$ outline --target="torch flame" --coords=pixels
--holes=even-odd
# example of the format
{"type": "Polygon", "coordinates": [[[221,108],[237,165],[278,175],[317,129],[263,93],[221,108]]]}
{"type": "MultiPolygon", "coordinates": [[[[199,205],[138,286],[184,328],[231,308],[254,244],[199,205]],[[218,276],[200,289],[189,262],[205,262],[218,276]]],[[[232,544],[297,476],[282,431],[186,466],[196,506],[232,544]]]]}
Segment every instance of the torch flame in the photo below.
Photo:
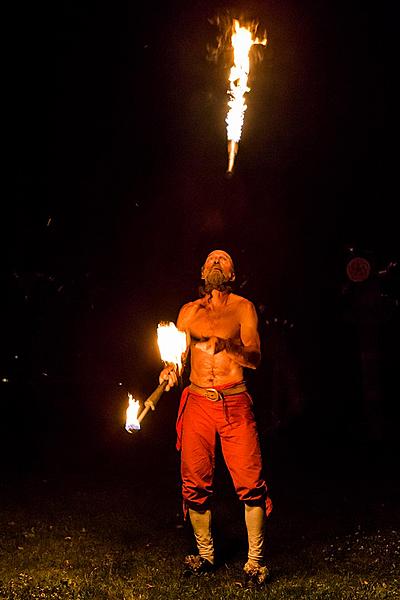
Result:
{"type": "Polygon", "coordinates": [[[226,117],[229,161],[229,166],[228,171],[232,171],[234,159],[237,151],[237,144],[240,140],[244,118],[244,114],[247,107],[245,100],[245,93],[249,92],[248,81],[248,77],[250,69],[250,62],[249,55],[251,47],[256,44],[261,44],[265,46],[267,43],[267,38],[260,39],[254,36],[254,32],[256,27],[254,24],[247,27],[241,26],[238,19],[234,19],[233,24],[233,30],[231,41],[234,53],[234,63],[230,71],[229,79],[230,85],[227,93],[231,99],[228,102],[229,109],[226,117]]]}
{"type": "Polygon", "coordinates": [[[158,345],[161,358],[164,363],[176,365],[179,373],[182,368],[182,355],[185,353],[187,344],[186,341],[186,336],[185,332],[179,331],[172,321],[167,323],[159,323],[157,330],[158,345]]]}
{"type": "Polygon", "coordinates": [[[128,433],[133,433],[133,431],[140,430],[140,423],[138,419],[138,413],[140,405],[139,406],[139,401],[133,398],[132,394],[128,393],[128,400],[129,404],[126,413],[126,421],[125,428],[128,433]]]}

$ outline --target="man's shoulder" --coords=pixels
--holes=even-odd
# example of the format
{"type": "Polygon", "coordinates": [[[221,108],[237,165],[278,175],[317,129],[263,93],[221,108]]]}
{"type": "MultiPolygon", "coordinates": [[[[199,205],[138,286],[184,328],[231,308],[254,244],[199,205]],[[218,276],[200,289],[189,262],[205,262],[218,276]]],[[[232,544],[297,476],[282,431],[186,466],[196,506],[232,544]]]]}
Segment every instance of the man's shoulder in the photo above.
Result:
{"type": "Polygon", "coordinates": [[[181,307],[180,311],[188,311],[201,306],[202,304],[202,298],[200,298],[193,301],[190,301],[186,303],[181,307]]]}
{"type": "Polygon", "coordinates": [[[255,308],[253,302],[250,300],[242,296],[235,294],[231,293],[231,302],[236,304],[241,307],[246,308],[255,308]]]}
{"type": "Polygon", "coordinates": [[[191,301],[184,304],[181,308],[179,314],[181,318],[184,317],[188,316],[192,314],[198,310],[202,305],[202,299],[196,299],[198,300],[191,301]]]}

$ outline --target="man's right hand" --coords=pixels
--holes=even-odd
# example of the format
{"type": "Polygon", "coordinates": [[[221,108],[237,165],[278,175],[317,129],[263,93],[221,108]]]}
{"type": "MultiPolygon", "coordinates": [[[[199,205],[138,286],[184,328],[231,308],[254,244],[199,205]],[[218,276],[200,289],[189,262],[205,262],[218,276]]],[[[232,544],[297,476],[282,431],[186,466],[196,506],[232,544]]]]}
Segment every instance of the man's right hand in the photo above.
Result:
{"type": "Polygon", "coordinates": [[[164,391],[168,391],[173,387],[178,384],[178,378],[175,369],[170,366],[166,366],[161,372],[159,376],[159,382],[160,384],[164,382],[164,381],[168,381],[168,383],[164,391]]]}

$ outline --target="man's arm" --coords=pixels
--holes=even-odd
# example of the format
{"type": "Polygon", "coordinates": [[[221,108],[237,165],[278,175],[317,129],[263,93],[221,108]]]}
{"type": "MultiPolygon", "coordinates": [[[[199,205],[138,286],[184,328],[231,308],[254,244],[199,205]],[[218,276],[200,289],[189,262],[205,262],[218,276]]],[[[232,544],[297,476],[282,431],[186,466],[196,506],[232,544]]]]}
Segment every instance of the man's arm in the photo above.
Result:
{"type": "Polygon", "coordinates": [[[240,343],[229,339],[225,339],[214,336],[210,337],[208,340],[197,343],[196,347],[206,352],[211,355],[215,355],[224,350],[229,357],[243,367],[247,368],[256,369],[261,361],[260,344],[260,340],[258,332],[258,317],[254,306],[250,301],[246,301],[241,308],[240,315],[240,343]]]}
{"type": "Polygon", "coordinates": [[[183,306],[180,311],[177,320],[177,328],[178,330],[186,333],[186,349],[182,356],[182,366],[184,367],[189,353],[191,340],[190,332],[189,327],[189,314],[191,310],[193,303],[188,303],[183,306]]]}

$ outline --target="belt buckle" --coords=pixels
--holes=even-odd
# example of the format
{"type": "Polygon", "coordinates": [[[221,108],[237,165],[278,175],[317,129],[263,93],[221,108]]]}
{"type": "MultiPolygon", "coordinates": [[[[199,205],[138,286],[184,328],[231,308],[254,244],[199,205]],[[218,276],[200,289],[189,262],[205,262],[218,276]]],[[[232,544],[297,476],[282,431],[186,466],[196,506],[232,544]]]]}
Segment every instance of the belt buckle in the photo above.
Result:
{"type": "Polygon", "coordinates": [[[220,393],[214,388],[206,388],[205,393],[205,397],[209,400],[213,401],[214,402],[218,401],[220,397],[220,393]]]}

